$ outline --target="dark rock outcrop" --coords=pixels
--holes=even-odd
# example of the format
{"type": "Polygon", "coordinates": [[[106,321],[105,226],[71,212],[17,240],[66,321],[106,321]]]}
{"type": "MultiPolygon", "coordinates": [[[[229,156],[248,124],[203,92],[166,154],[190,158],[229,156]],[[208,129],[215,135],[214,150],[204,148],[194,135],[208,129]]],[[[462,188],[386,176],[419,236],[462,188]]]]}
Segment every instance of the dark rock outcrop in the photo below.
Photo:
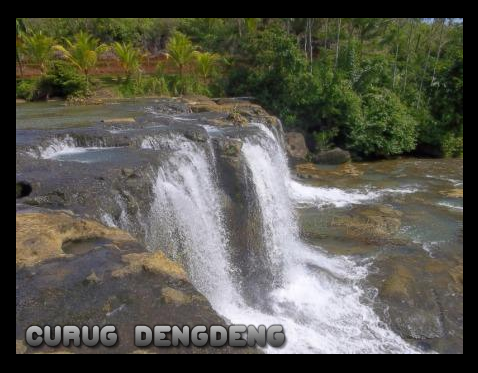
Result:
{"type": "Polygon", "coordinates": [[[314,161],[319,164],[328,164],[335,165],[345,163],[351,161],[351,156],[349,152],[338,148],[327,151],[323,151],[319,153],[314,157],[314,161]]]}

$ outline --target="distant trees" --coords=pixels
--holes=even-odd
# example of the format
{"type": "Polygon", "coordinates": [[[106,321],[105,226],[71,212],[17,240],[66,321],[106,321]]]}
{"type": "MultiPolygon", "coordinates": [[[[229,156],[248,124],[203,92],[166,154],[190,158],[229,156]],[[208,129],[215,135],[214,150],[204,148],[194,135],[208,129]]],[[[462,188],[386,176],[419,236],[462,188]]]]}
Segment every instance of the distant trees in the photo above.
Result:
{"type": "Polygon", "coordinates": [[[110,44],[122,67],[126,77],[123,83],[126,92],[167,92],[171,94],[198,93],[204,94],[253,95],[288,126],[300,127],[322,142],[323,137],[360,154],[385,156],[414,150],[416,144],[431,147],[445,155],[460,155],[463,149],[463,20],[448,18],[424,19],[416,18],[158,18],[37,18],[33,19],[17,19],[17,64],[22,75],[25,61],[38,64],[44,77],[54,57],[52,50],[60,51],[66,61],[82,73],[86,81],[100,54],[110,44]],[[132,83],[131,78],[140,68],[142,55],[145,48],[152,52],[164,50],[169,57],[151,77],[141,73],[132,83]],[[55,40],[64,40],[63,44],[52,49],[55,40]],[[380,107],[381,116],[374,107],[380,107]]]}

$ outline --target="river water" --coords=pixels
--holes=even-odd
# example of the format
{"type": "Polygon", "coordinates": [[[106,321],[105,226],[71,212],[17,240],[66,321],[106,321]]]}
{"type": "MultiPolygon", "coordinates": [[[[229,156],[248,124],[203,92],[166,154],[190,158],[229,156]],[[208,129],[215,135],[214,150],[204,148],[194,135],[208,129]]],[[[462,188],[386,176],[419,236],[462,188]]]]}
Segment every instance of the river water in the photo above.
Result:
{"type": "MultiPolygon", "coordinates": [[[[247,183],[258,210],[266,268],[257,268],[271,273],[271,284],[256,283],[256,297],[249,297],[241,284],[252,280],[241,276],[230,251],[230,229],[224,216],[223,193],[220,187],[216,155],[210,142],[205,148],[181,136],[157,137],[140,145],[147,150],[170,150],[168,158],[153,174],[151,181],[154,198],[149,210],[141,216],[150,248],[163,247],[171,257],[182,262],[194,284],[229,323],[251,325],[282,324],[288,341],[283,348],[265,350],[270,353],[463,353],[463,161],[407,158],[314,169],[313,178],[302,179],[289,164],[279,136],[264,125],[251,123],[258,131],[244,138],[240,158],[249,175],[247,183]],[[249,301],[261,297],[257,304],[249,301]]],[[[53,116],[54,129],[88,125],[90,116],[109,115],[104,108],[69,110],[65,127],[61,127],[61,109],[53,105],[42,107],[25,105],[17,110],[17,128],[51,128],[53,116]]],[[[79,148],[67,137],[59,143],[54,143],[40,152],[41,157],[62,162],[90,162],[111,152],[106,148],[79,148]]],[[[128,216],[114,222],[106,212],[104,223],[128,229],[128,216]]],[[[140,111],[135,103],[121,106],[126,115],[140,111]]]]}

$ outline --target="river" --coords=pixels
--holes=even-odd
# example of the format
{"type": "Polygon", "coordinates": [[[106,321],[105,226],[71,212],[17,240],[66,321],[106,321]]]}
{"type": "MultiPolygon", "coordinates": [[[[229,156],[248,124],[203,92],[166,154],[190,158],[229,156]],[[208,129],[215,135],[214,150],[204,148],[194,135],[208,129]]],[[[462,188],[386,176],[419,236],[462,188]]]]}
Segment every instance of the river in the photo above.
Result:
{"type": "MultiPolygon", "coordinates": [[[[263,325],[282,324],[288,341],[282,349],[265,351],[274,353],[463,353],[463,160],[402,158],[394,160],[355,163],[344,166],[315,168],[313,178],[302,179],[284,153],[281,132],[260,123],[251,122],[248,129],[241,131],[213,127],[196,115],[169,117],[168,126],[197,126],[207,135],[206,142],[200,143],[169,130],[142,137],[137,146],[141,152],[156,152],[162,156],[159,165],[153,167],[147,178],[152,191],[147,208],[139,208],[135,216],[128,215],[125,201],[118,197],[112,198],[123,212],[115,217],[107,207],[97,210],[104,224],[120,227],[142,237],[150,251],[162,247],[169,256],[183,264],[197,289],[207,297],[216,311],[232,324],[263,325]],[[223,161],[215,149],[215,143],[237,137],[241,142],[240,153],[236,155],[238,179],[246,197],[243,215],[231,214],[224,179],[230,184],[229,175],[224,175],[223,161]],[[253,230],[259,239],[243,239],[251,235],[253,230]]],[[[165,116],[156,112],[142,102],[127,101],[118,106],[67,108],[58,103],[17,105],[17,146],[23,146],[44,130],[60,131],[62,137],[36,147],[31,156],[66,165],[117,162],[129,162],[131,155],[124,147],[110,146],[105,141],[78,144],[69,129],[88,128],[96,118],[135,116],[147,112],[150,121],[143,127],[149,130],[159,125],[165,116]]],[[[132,133],[137,130],[130,126],[123,133],[132,133]]],[[[116,135],[119,129],[107,130],[116,135]]]]}

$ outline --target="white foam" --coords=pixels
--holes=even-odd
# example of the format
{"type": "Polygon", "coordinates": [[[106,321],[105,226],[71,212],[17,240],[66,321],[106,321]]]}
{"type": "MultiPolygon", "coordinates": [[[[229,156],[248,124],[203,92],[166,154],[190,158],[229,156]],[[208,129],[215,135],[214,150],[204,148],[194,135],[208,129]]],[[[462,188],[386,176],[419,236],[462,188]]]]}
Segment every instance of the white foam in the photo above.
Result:
{"type": "Polygon", "coordinates": [[[293,180],[289,180],[288,185],[289,194],[294,201],[301,204],[310,204],[319,207],[329,206],[342,207],[353,204],[358,204],[378,199],[387,195],[396,194],[411,194],[416,192],[419,190],[413,187],[395,188],[391,188],[379,190],[373,190],[369,189],[361,190],[345,190],[329,187],[316,187],[304,185],[293,180]]]}
{"type": "MultiPolygon", "coordinates": [[[[75,140],[70,136],[68,135],[61,139],[57,138],[51,140],[51,141],[48,145],[29,151],[29,154],[34,157],[44,159],[61,159],[63,157],[70,155],[81,154],[94,151],[116,149],[113,147],[96,147],[98,146],[85,147],[77,146],[75,140]]],[[[90,161],[82,161],[78,160],[78,162],[83,162],[87,163],[90,161]]]]}
{"type": "Polygon", "coordinates": [[[463,210],[463,206],[454,205],[454,204],[447,202],[439,202],[438,205],[441,206],[454,210],[464,211],[463,210]]]}

